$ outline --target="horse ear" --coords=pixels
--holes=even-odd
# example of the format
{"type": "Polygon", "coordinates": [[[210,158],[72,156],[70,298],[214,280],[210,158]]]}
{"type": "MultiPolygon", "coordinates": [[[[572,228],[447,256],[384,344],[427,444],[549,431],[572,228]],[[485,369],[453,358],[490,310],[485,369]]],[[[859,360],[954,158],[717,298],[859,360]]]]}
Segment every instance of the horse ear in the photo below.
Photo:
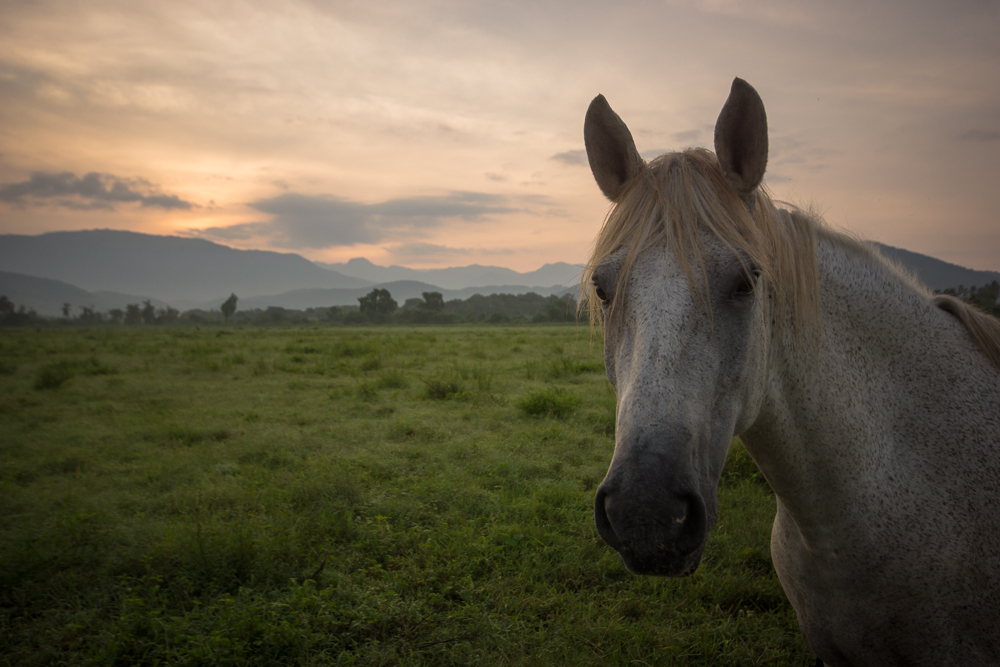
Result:
{"type": "Polygon", "coordinates": [[[609,200],[615,202],[622,193],[627,182],[640,172],[645,164],[637,150],[632,136],[626,125],[617,114],[613,111],[603,95],[598,95],[591,103],[586,114],[584,130],[585,145],[592,172],[600,188],[609,200]]]}
{"type": "Polygon", "coordinates": [[[755,190],[762,181],[768,159],[768,138],[766,114],[762,100],[754,88],[744,80],[735,77],[730,94],[720,114],[715,127],[715,149],[718,161],[728,181],[752,211],[755,200],[755,190]]]}

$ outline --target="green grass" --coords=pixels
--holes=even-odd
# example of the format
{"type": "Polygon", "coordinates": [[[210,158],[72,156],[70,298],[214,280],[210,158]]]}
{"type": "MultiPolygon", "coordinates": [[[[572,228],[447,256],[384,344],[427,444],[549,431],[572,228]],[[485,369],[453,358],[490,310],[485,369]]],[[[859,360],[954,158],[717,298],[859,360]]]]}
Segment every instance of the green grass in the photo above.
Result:
{"type": "Polygon", "coordinates": [[[771,565],[768,542],[775,501],[740,445],[735,445],[721,482],[721,514],[698,572],[681,580],[631,576],[593,528],[592,501],[613,452],[614,395],[603,373],[601,346],[583,326],[442,328],[302,329],[142,329],[2,330],[0,340],[0,664],[389,665],[812,665],[771,565]]]}

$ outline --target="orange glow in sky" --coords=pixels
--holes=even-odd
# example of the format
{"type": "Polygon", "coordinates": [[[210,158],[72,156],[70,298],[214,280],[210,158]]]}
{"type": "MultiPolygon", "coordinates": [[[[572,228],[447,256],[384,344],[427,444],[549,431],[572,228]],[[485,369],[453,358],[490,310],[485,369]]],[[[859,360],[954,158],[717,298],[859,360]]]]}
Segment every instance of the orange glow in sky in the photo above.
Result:
{"type": "Polygon", "coordinates": [[[594,95],[602,92],[630,127],[643,155],[711,143],[713,125],[735,75],[755,85],[767,107],[772,142],[767,183],[776,198],[820,211],[833,227],[976,269],[1000,269],[1000,5],[976,0],[817,3],[788,0],[672,2],[282,2],[42,2],[0,4],[0,233],[35,234],[58,230],[103,228],[198,236],[236,247],[284,250],[327,262],[358,257],[421,268],[482,263],[528,271],[553,261],[582,263],[607,210],[582,153],[583,114],[594,95]]]}

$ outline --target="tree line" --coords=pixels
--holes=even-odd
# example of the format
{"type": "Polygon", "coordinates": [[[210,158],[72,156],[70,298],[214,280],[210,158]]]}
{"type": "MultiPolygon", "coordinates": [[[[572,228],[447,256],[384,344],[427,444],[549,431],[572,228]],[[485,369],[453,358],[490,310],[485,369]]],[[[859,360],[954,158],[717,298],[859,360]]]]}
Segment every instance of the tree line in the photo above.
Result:
{"type": "MultiPolygon", "coordinates": [[[[215,310],[190,310],[182,313],[171,307],[157,308],[149,301],[101,312],[90,306],[79,306],[75,315],[71,303],[62,304],[62,317],[45,317],[0,295],[0,326],[35,326],[68,324],[89,325],[146,325],[235,323],[257,325],[324,323],[341,325],[382,324],[419,324],[559,322],[576,321],[578,304],[572,295],[542,296],[535,293],[474,295],[466,299],[445,300],[440,292],[423,292],[421,298],[409,298],[400,306],[387,289],[376,288],[358,300],[359,306],[318,307],[299,310],[274,307],[237,311],[238,297],[234,292],[215,310]]],[[[948,288],[940,292],[957,297],[995,316],[1000,317],[1000,283],[994,281],[982,286],[948,288]]]]}
{"type": "Polygon", "coordinates": [[[62,304],[62,317],[47,317],[13,303],[5,296],[0,296],[0,326],[105,325],[121,325],[140,326],[182,324],[207,325],[232,322],[237,324],[268,325],[291,323],[326,323],[338,325],[385,324],[445,324],[479,322],[496,323],[539,322],[566,322],[575,320],[577,304],[572,295],[558,296],[543,296],[533,293],[514,295],[510,294],[474,295],[467,299],[445,300],[440,292],[423,292],[421,298],[409,298],[400,306],[388,290],[377,288],[358,299],[358,306],[336,306],[309,308],[302,310],[274,307],[237,310],[238,298],[234,292],[215,310],[190,310],[182,313],[172,307],[156,308],[149,300],[102,312],[91,306],[74,307],[68,303],[62,304]]]}

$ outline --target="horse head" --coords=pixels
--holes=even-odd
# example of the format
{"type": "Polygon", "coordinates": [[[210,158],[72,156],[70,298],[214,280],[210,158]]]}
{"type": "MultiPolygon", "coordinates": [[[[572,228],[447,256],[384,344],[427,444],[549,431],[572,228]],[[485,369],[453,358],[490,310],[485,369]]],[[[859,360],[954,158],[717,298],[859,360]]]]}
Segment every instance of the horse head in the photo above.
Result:
{"type": "Polygon", "coordinates": [[[715,155],[701,148],[665,155],[647,163],[640,157],[628,128],[601,95],[594,99],[586,115],[585,140],[591,169],[603,193],[615,204],[599,237],[588,270],[590,300],[604,327],[606,372],[617,394],[615,449],[610,468],[595,497],[595,520],[602,538],[619,552],[627,568],[635,573],[675,576],[689,575],[697,566],[718,509],[718,484],[732,438],[752,425],[763,399],[770,332],[769,279],[773,271],[766,242],[759,229],[770,202],[759,188],[767,161],[767,128],[763,104],[753,87],[737,78],[715,128],[715,155]]]}

